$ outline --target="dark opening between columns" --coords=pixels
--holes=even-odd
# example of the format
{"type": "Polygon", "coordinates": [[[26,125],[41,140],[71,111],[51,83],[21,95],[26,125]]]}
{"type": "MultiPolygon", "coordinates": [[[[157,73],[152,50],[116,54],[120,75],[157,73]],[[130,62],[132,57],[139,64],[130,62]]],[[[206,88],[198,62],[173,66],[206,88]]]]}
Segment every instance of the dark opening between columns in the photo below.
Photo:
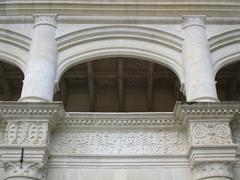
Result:
{"type": "Polygon", "coordinates": [[[24,76],[21,70],[17,67],[13,65],[0,61],[0,101],[16,101],[20,98],[24,76]]]}
{"type": "Polygon", "coordinates": [[[240,101],[240,62],[237,62],[226,66],[219,71],[216,76],[217,86],[216,84],[217,89],[218,97],[220,100],[221,101],[240,101]]]}
{"type": "Polygon", "coordinates": [[[176,75],[169,69],[161,65],[147,61],[137,59],[122,57],[112,58],[100,59],[80,64],[73,67],[66,71],[62,77],[59,83],[60,90],[55,95],[55,100],[63,100],[66,110],[66,111],[77,112],[156,112],[171,112],[177,100],[185,100],[185,98],[179,90],[180,88],[180,83],[176,75]]]}

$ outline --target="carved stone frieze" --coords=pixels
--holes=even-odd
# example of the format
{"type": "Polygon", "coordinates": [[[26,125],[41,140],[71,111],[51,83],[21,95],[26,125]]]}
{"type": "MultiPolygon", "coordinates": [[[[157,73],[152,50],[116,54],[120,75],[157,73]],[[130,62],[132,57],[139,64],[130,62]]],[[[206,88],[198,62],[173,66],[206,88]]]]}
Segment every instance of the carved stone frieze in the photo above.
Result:
{"type": "Polygon", "coordinates": [[[221,123],[215,122],[201,122],[197,123],[192,123],[191,126],[191,143],[194,145],[206,145],[225,144],[232,144],[231,133],[230,127],[229,127],[228,123],[224,122],[219,122],[221,123]]]}
{"type": "Polygon", "coordinates": [[[24,162],[21,166],[20,162],[6,162],[4,163],[5,175],[5,179],[7,179],[11,177],[24,177],[31,178],[37,180],[41,180],[45,179],[46,173],[46,168],[44,165],[44,164],[37,162],[24,162]]]}
{"type": "Polygon", "coordinates": [[[5,142],[6,144],[19,145],[43,145],[47,144],[48,138],[48,122],[46,121],[12,121],[8,123],[6,130],[5,138],[5,142]]]}
{"type": "Polygon", "coordinates": [[[180,132],[133,132],[111,132],[106,131],[102,132],[67,132],[56,134],[54,138],[51,150],[52,153],[67,154],[80,154],[78,155],[86,154],[91,155],[96,154],[105,155],[103,154],[126,155],[144,155],[179,154],[184,154],[186,151],[186,143],[184,134],[180,132]]]}
{"type": "Polygon", "coordinates": [[[194,180],[198,180],[208,178],[220,178],[224,177],[226,178],[233,179],[233,174],[232,167],[233,169],[233,164],[228,162],[197,162],[192,169],[194,180]]]}

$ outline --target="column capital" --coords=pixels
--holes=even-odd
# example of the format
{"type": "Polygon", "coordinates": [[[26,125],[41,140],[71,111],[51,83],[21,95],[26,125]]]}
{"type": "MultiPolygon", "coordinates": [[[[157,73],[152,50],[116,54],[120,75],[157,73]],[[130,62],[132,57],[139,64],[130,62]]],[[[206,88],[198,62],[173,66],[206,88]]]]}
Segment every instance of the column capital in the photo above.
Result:
{"type": "Polygon", "coordinates": [[[52,26],[56,28],[57,25],[56,20],[57,15],[34,15],[34,28],[39,25],[47,25],[52,26]]]}
{"type": "Polygon", "coordinates": [[[205,179],[214,178],[218,179],[219,177],[223,177],[226,179],[233,179],[233,170],[232,172],[233,167],[233,163],[231,162],[220,162],[214,161],[216,162],[199,162],[195,164],[192,168],[192,172],[194,180],[201,180],[205,179]]]}
{"type": "Polygon", "coordinates": [[[184,15],[182,16],[183,18],[183,28],[185,28],[193,26],[201,26],[199,27],[205,28],[205,22],[206,16],[202,15],[184,15]]]}
{"type": "Polygon", "coordinates": [[[21,166],[19,162],[4,162],[5,176],[5,180],[15,178],[27,177],[27,179],[40,180],[45,179],[46,174],[47,170],[46,164],[41,163],[37,162],[24,162],[21,166]]]}

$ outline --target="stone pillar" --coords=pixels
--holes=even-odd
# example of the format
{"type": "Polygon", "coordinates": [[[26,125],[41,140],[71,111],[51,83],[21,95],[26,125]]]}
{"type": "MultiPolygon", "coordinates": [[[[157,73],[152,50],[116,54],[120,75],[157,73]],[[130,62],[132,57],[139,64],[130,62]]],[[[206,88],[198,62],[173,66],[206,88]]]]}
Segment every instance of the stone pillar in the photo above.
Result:
{"type": "Polygon", "coordinates": [[[1,102],[0,107],[0,114],[4,121],[6,125],[5,136],[4,142],[0,144],[1,158],[1,162],[3,163],[5,171],[5,176],[4,180],[45,180],[46,175],[47,171],[48,153],[49,149],[49,140],[51,133],[53,127],[60,111],[63,108],[61,104],[57,103],[36,103],[32,102],[31,105],[25,102],[18,103],[10,102],[1,102]]]}
{"type": "Polygon", "coordinates": [[[33,29],[32,42],[31,46],[29,59],[25,75],[21,97],[19,101],[37,102],[40,101],[52,101],[54,90],[56,73],[57,55],[57,48],[55,38],[56,25],[55,16],[35,16],[35,23],[33,29]]]}
{"type": "Polygon", "coordinates": [[[188,155],[190,163],[190,167],[193,175],[192,180],[233,180],[233,166],[236,161],[236,156],[238,149],[238,145],[233,143],[232,137],[232,133],[229,125],[235,114],[239,112],[239,106],[234,106],[230,104],[214,103],[196,103],[191,105],[187,104],[181,104],[177,111],[178,113],[177,115],[181,120],[186,128],[187,135],[188,139],[188,155]]]}
{"type": "Polygon", "coordinates": [[[185,37],[182,55],[183,53],[184,80],[185,78],[185,92],[187,101],[206,102],[213,102],[218,101],[215,84],[212,67],[212,64],[210,56],[210,52],[209,48],[208,41],[205,30],[205,16],[184,16],[183,28],[184,28],[185,37]]]}

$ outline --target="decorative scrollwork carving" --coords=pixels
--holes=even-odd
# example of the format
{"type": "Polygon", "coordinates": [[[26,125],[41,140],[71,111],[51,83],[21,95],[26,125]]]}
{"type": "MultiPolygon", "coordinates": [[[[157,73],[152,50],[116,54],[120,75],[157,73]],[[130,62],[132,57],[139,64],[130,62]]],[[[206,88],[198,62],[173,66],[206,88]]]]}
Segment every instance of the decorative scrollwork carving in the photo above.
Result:
{"type": "Polygon", "coordinates": [[[193,123],[191,132],[193,136],[191,138],[193,144],[231,144],[232,142],[231,135],[231,131],[229,126],[228,123],[217,123],[209,122],[205,123],[201,122],[203,123],[193,123]]]}
{"type": "Polygon", "coordinates": [[[193,128],[193,136],[197,138],[203,138],[207,135],[208,131],[208,130],[204,125],[198,124],[193,128]]]}
{"type": "Polygon", "coordinates": [[[118,155],[125,154],[129,155],[154,154],[158,155],[161,154],[181,154],[185,153],[185,139],[182,133],[178,132],[116,132],[65,132],[56,135],[52,147],[52,153],[56,153],[87,154],[113,154],[118,155]]]}
{"type": "Polygon", "coordinates": [[[223,124],[218,124],[217,126],[216,124],[215,131],[217,136],[223,138],[227,138],[230,134],[231,133],[229,127],[223,124]]]}

